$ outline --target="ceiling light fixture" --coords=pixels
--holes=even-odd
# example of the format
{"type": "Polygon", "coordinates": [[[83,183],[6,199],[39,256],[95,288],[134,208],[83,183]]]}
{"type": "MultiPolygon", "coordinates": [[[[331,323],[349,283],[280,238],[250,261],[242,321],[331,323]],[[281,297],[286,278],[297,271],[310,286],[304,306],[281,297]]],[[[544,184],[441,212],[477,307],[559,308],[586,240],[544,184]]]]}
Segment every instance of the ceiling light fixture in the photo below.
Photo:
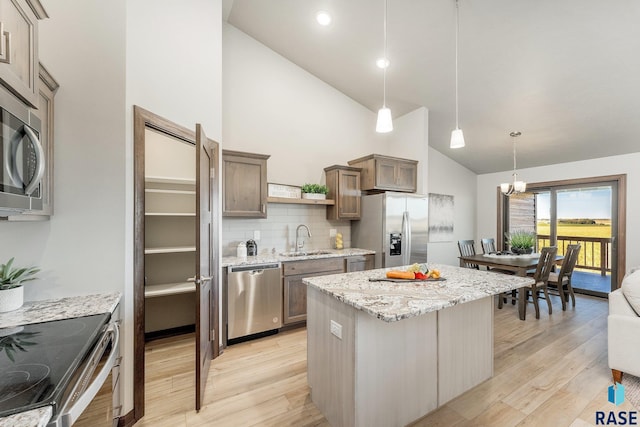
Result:
{"type": "MultiPolygon", "coordinates": [[[[383,106],[379,109],[377,119],[376,128],[376,132],[381,133],[386,133],[393,130],[392,118],[390,109],[386,107],[386,71],[387,67],[383,67],[383,106]]],[[[385,61],[388,65],[387,52],[387,0],[384,0],[384,16],[383,27],[384,49],[383,64],[385,61]]]]}
{"type": "Polygon", "coordinates": [[[319,11],[316,15],[316,19],[319,24],[323,26],[327,26],[331,23],[332,19],[330,14],[328,12],[324,11],[319,11]]]}
{"type": "Polygon", "coordinates": [[[454,149],[457,148],[461,148],[465,146],[463,131],[459,127],[458,118],[459,114],[458,97],[458,49],[459,27],[459,13],[458,0],[456,0],[456,24],[455,47],[455,99],[456,129],[452,131],[450,143],[450,148],[454,149]]]}
{"type": "Polygon", "coordinates": [[[384,69],[388,67],[390,63],[388,59],[384,58],[380,58],[376,60],[376,66],[379,68],[384,69]]]}
{"type": "Polygon", "coordinates": [[[508,196],[515,193],[521,193],[526,191],[526,182],[518,180],[517,176],[516,167],[516,138],[520,136],[521,132],[517,131],[509,133],[512,138],[513,144],[513,165],[514,163],[513,172],[513,184],[505,183],[501,183],[501,189],[502,193],[508,196]]]}

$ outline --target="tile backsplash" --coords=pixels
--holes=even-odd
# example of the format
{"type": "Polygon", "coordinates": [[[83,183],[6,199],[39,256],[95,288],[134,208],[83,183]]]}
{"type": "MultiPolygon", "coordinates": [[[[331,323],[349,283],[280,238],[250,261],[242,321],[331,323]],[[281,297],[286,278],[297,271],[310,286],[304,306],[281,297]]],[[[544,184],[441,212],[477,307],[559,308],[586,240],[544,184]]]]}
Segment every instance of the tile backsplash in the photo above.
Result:
{"type": "Polygon", "coordinates": [[[261,254],[291,251],[295,250],[296,230],[299,224],[308,225],[312,238],[306,237],[306,232],[301,229],[301,235],[305,241],[303,250],[333,248],[333,239],[330,235],[330,229],[335,229],[343,235],[344,248],[351,247],[351,221],[330,221],[326,219],[326,206],[320,205],[272,204],[268,204],[268,219],[222,218],[222,256],[235,256],[238,243],[254,238],[254,231],[260,231],[260,240],[256,240],[258,251],[261,254]]]}

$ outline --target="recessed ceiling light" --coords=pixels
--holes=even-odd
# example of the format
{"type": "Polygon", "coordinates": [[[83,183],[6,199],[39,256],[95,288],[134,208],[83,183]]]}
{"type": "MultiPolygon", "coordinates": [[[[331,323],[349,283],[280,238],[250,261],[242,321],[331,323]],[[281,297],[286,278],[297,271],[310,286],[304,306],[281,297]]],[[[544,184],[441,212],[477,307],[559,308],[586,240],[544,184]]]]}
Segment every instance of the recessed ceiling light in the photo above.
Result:
{"type": "Polygon", "coordinates": [[[380,58],[376,60],[376,64],[378,68],[384,69],[388,67],[390,63],[388,59],[384,58],[380,58]]]}
{"type": "Polygon", "coordinates": [[[316,19],[319,24],[323,26],[328,26],[331,22],[331,17],[329,13],[325,11],[319,11],[316,15],[316,19]]]}

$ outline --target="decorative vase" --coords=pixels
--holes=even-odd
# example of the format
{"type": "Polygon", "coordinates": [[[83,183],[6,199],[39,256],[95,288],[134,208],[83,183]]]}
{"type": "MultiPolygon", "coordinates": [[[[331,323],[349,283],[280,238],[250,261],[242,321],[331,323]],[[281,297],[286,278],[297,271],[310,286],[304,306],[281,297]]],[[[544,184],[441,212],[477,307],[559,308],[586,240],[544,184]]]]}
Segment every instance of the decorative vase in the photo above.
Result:
{"type": "Polygon", "coordinates": [[[305,199],[325,200],[326,199],[326,195],[321,193],[302,193],[302,198],[305,199]]]}
{"type": "Polygon", "coordinates": [[[6,312],[15,310],[19,308],[23,305],[24,299],[24,291],[23,286],[16,287],[4,290],[0,290],[0,312],[6,312]]]}

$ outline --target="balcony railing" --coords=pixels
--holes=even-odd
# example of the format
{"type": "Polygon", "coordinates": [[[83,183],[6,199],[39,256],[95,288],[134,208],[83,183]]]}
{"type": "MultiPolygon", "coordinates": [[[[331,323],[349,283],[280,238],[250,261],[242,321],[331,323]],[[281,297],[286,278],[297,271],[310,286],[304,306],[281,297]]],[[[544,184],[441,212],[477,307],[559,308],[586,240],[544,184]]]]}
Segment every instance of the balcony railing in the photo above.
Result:
{"type": "MultiPolygon", "coordinates": [[[[557,236],[558,255],[564,255],[567,245],[572,244],[580,244],[581,246],[576,268],[582,269],[599,271],[601,276],[605,276],[607,272],[611,272],[610,256],[611,250],[611,238],[569,236],[557,236]]],[[[550,236],[537,234],[537,241],[538,249],[550,245],[550,236]]]]}

